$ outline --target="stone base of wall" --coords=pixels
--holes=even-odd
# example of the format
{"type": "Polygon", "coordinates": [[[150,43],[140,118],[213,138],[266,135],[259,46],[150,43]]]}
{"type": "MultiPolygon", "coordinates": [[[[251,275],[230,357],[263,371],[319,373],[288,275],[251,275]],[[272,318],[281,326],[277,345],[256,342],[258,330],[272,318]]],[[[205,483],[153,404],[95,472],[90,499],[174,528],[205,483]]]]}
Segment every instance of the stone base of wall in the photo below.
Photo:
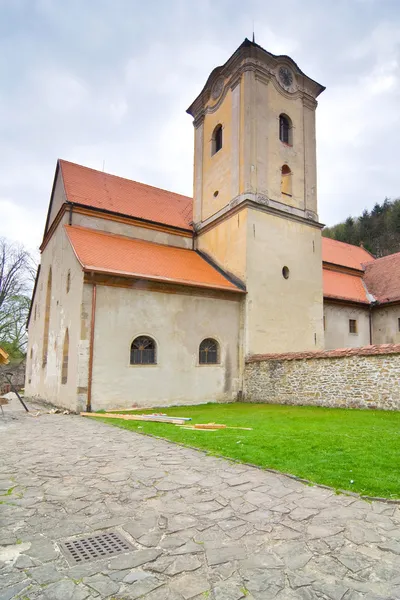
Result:
{"type": "Polygon", "coordinates": [[[400,410],[400,344],[395,345],[369,346],[363,348],[315,352],[251,356],[246,360],[245,377],[245,401],[252,402],[351,408],[366,408],[388,410],[400,410]]]}

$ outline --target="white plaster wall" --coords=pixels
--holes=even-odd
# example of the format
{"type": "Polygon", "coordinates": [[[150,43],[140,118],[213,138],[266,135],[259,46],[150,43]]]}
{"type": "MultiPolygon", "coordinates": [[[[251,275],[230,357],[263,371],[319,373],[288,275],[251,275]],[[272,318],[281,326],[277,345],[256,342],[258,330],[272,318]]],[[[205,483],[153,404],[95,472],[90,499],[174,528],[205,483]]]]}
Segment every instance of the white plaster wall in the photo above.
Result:
{"type": "Polygon", "coordinates": [[[373,343],[375,344],[400,343],[400,334],[398,320],[400,317],[400,305],[395,305],[391,306],[374,308],[372,314],[372,321],[373,343]]]}
{"type": "MultiPolygon", "coordinates": [[[[78,354],[80,335],[80,315],[83,281],[83,273],[70,245],[61,222],[43,252],[41,258],[41,270],[32,309],[28,332],[26,395],[42,399],[57,405],[75,410],[79,363],[78,354]],[[48,353],[47,364],[42,368],[42,358],[45,312],[46,296],[48,276],[50,265],[52,269],[52,285],[48,353]],[[62,357],[65,331],[68,326],[69,332],[69,356],[67,384],[61,384],[62,357]],[[71,285],[68,294],[66,288],[67,274],[70,269],[71,275],[71,285]]],[[[66,214],[63,222],[67,220],[66,214]]]]}
{"type": "Polygon", "coordinates": [[[97,285],[96,321],[94,351],[92,409],[138,406],[161,406],[175,404],[190,404],[213,401],[229,401],[236,397],[239,383],[238,358],[240,302],[236,300],[228,300],[199,296],[102,286],[97,285]],[[130,366],[130,347],[133,339],[140,335],[151,335],[157,342],[157,365],[130,366]],[[216,338],[220,343],[222,358],[220,365],[198,366],[198,345],[206,337],[216,338]]]}
{"type": "Polygon", "coordinates": [[[321,230],[303,223],[284,218],[249,208],[247,222],[247,260],[246,337],[245,354],[258,354],[322,349],[324,345],[323,326],[323,309],[321,251],[321,230]],[[281,273],[284,266],[289,268],[289,278],[285,279],[281,273]]]}
{"type": "Polygon", "coordinates": [[[368,308],[330,303],[325,301],[324,304],[325,330],[325,349],[352,348],[365,346],[370,344],[369,323],[369,310],[368,308]],[[349,319],[357,319],[358,330],[357,334],[349,333],[349,319]]]}
{"type": "Polygon", "coordinates": [[[188,237],[168,233],[152,229],[105,219],[98,217],[80,214],[73,211],[72,220],[72,225],[80,226],[108,232],[134,238],[182,248],[192,248],[192,236],[188,237]]]}

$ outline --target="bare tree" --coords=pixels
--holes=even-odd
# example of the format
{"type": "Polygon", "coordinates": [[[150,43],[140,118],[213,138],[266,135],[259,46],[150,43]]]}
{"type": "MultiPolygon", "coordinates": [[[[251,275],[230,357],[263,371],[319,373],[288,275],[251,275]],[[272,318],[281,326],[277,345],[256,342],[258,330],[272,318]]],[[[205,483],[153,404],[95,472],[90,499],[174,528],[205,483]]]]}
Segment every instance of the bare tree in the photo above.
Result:
{"type": "Polygon", "coordinates": [[[0,238],[0,341],[23,353],[26,343],[26,333],[24,328],[29,308],[29,297],[32,286],[32,279],[34,271],[34,262],[28,251],[20,244],[9,242],[4,238],[0,238]]]}

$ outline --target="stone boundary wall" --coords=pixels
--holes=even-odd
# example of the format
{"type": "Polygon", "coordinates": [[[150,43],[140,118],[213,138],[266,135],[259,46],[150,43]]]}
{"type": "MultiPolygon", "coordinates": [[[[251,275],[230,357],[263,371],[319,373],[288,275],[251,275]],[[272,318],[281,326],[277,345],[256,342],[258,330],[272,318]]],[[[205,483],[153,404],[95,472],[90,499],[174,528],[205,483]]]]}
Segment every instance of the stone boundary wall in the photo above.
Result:
{"type": "Polygon", "coordinates": [[[256,355],[246,358],[245,375],[245,387],[244,401],[251,402],[353,408],[370,408],[386,410],[400,410],[400,344],[388,344],[379,346],[370,346],[359,348],[299,353],[256,355]]]}

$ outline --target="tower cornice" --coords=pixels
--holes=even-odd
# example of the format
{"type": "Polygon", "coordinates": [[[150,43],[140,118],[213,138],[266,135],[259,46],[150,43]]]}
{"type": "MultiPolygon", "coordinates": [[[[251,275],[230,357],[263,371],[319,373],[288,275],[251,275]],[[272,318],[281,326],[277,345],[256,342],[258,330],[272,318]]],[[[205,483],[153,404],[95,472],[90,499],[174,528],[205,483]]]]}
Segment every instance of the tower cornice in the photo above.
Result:
{"type": "Polygon", "coordinates": [[[195,127],[198,122],[200,115],[215,112],[222,103],[229,89],[233,89],[240,81],[242,74],[247,71],[253,71],[257,79],[267,83],[271,80],[283,95],[294,99],[301,97],[306,104],[315,108],[317,96],[326,88],[304,74],[293,60],[285,55],[274,55],[249,40],[244,41],[224,65],[215,68],[210,75],[203,89],[187,110],[188,113],[194,117],[195,127]],[[293,71],[295,80],[292,86],[286,89],[279,83],[278,76],[279,67],[287,66],[293,71]]]}

